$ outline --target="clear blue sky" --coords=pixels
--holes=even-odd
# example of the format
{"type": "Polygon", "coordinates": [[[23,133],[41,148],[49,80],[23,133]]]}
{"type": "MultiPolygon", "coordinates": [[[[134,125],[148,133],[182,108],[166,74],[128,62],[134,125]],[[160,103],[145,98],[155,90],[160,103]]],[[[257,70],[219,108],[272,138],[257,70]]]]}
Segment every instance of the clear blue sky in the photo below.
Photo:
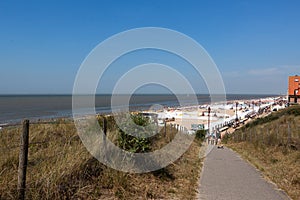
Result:
{"type": "MultiPolygon", "coordinates": [[[[214,60],[222,74],[225,84],[227,93],[252,93],[285,94],[287,90],[287,75],[300,74],[300,1],[257,1],[253,0],[217,1],[173,1],[169,0],[145,1],[138,0],[133,1],[18,1],[0,0],[0,94],[12,94],[71,93],[75,76],[80,65],[89,52],[99,43],[114,34],[133,28],[152,26],[168,28],[181,32],[193,38],[204,47],[214,60]]],[[[107,75],[106,80],[114,80],[114,73],[107,75]]],[[[191,82],[197,82],[196,77],[190,76],[191,82]]],[[[109,87],[98,92],[109,92],[109,87]]],[[[200,93],[205,91],[198,87],[200,93]]]]}

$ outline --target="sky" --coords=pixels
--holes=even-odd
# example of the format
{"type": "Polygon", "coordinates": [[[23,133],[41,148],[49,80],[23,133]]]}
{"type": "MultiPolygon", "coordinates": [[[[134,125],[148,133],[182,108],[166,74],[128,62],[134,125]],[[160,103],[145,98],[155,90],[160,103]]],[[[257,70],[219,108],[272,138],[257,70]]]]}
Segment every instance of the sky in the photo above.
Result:
{"type": "MultiPolygon", "coordinates": [[[[182,33],[192,38],[204,48],[216,64],[222,76],[227,94],[286,94],[288,75],[300,74],[300,1],[295,0],[283,1],[230,0],[226,1],[217,0],[205,1],[200,0],[190,1],[153,0],[149,1],[132,0],[124,1],[103,0],[95,1],[18,1],[0,0],[0,94],[71,94],[76,75],[82,63],[89,54],[99,43],[116,34],[131,29],[145,27],[160,27],[174,30],[182,33]]],[[[116,81],[128,70],[136,64],[141,64],[149,62],[157,62],[166,63],[184,75],[191,83],[197,93],[207,93],[207,87],[201,76],[196,76],[191,67],[183,61],[165,52],[150,50],[129,54],[127,58],[121,58],[110,67],[98,86],[97,93],[111,93],[116,81]]],[[[145,86],[140,92],[156,93],[165,91],[157,86],[145,86]]]]}

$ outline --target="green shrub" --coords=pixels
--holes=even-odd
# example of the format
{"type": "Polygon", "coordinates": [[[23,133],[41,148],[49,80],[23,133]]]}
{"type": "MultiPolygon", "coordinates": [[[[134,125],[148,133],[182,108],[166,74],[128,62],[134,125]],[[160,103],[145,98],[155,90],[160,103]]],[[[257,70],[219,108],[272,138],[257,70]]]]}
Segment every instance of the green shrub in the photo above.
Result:
{"type": "Polygon", "coordinates": [[[291,106],[288,108],[281,110],[277,112],[274,112],[267,116],[263,118],[258,118],[254,120],[254,121],[247,124],[246,125],[245,127],[248,128],[254,127],[255,126],[260,125],[271,122],[272,121],[279,119],[281,116],[288,115],[300,116],[300,106],[296,105],[295,106],[291,106]]]}
{"type": "Polygon", "coordinates": [[[296,105],[294,106],[292,106],[288,108],[286,112],[288,115],[292,115],[299,116],[300,114],[300,106],[296,105]]]}
{"type": "Polygon", "coordinates": [[[147,152],[151,151],[151,138],[146,136],[148,135],[155,130],[153,126],[149,123],[149,119],[139,115],[133,115],[133,114],[129,117],[125,117],[123,122],[122,120],[122,126],[127,128],[126,129],[125,131],[119,128],[118,143],[119,147],[127,151],[133,152],[134,153],[138,153],[147,152]],[[131,127],[130,123],[131,119],[136,125],[139,125],[136,127],[131,127]],[[139,136],[137,137],[133,136],[128,133],[136,133],[134,134],[139,136]]]}
{"type": "Polygon", "coordinates": [[[206,134],[206,130],[197,130],[196,133],[196,138],[202,140],[202,142],[205,138],[206,134]]]}

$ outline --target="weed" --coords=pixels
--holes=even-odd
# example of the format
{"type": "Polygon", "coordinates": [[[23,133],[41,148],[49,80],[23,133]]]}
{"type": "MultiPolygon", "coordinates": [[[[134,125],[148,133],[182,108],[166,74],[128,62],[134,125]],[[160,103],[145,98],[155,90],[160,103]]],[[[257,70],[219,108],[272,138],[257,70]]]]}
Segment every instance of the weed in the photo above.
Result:
{"type": "Polygon", "coordinates": [[[300,122],[300,106],[293,106],[274,113],[264,118],[259,118],[247,124],[244,128],[237,130],[231,135],[226,136],[223,140],[226,145],[232,148],[256,166],[266,176],[287,192],[291,197],[297,199],[300,195],[300,170],[299,166],[300,162],[300,134],[298,126],[300,122]]]}
{"type": "MultiPolygon", "coordinates": [[[[76,128],[72,122],[67,120],[62,120],[51,123],[43,124],[30,124],[29,152],[29,156],[27,172],[27,178],[26,199],[38,199],[136,199],[140,198],[169,199],[191,199],[195,198],[201,166],[198,156],[200,147],[197,141],[193,142],[189,150],[179,159],[174,163],[159,171],[142,174],[133,174],[117,171],[102,164],[92,157],[82,144],[80,139],[76,132],[76,128]],[[169,193],[170,188],[175,188],[173,192],[169,193]]],[[[20,126],[10,127],[1,130],[0,145],[1,150],[0,159],[0,199],[16,199],[18,155],[19,151],[19,140],[20,126]]],[[[150,138],[149,149],[132,146],[139,152],[159,149],[171,140],[176,134],[176,129],[171,129],[168,125],[166,137],[162,132],[150,138]]],[[[113,118],[108,117],[108,127],[107,138],[117,145],[121,134],[116,125],[113,118]]],[[[102,124],[101,115],[99,118],[100,127],[102,124]]],[[[90,131],[93,131],[93,126],[90,131]]]]}

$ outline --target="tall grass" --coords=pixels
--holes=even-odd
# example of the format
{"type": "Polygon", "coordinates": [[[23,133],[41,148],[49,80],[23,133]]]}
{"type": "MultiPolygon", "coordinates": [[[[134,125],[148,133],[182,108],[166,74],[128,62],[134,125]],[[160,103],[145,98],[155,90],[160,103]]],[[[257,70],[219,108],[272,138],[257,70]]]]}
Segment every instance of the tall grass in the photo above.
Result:
{"type": "Polygon", "coordinates": [[[292,106],[279,112],[275,112],[264,118],[257,119],[236,131],[232,134],[224,137],[223,142],[235,150],[251,162],[269,178],[276,183],[279,187],[283,189],[294,199],[299,199],[300,193],[300,115],[300,106],[292,106]]]}
{"type": "MultiPolygon", "coordinates": [[[[60,120],[50,124],[30,124],[29,155],[29,159],[27,171],[27,182],[26,195],[27,199],[177,199],[187,198],[191,199],[195,197],[197,188],[197,181],[199,177],[201,167],[198,155],[200,147],[197,141],[193,142],[189,150],[179,159],[174,163],[163,169],[153,172],[142,174],[134,174],[117,171],[104,165],[90,155],[83,145],[77,133],[74,124],[68,120],[60,120]]],[[[19,134],[22,128],[18,126],[14,127],[8,127],[0,131],[0,199],[17,199],[17,176],[19,145],[19,134]]],[[[160,148],[170,141],[177,132],[168,126],[166,138],[162,132],[156,135],[151,146],[152,150],[160,148]]],[[[108,120],[108,138],[118,146],[119,133],[111,117],[108,120]]]]}

